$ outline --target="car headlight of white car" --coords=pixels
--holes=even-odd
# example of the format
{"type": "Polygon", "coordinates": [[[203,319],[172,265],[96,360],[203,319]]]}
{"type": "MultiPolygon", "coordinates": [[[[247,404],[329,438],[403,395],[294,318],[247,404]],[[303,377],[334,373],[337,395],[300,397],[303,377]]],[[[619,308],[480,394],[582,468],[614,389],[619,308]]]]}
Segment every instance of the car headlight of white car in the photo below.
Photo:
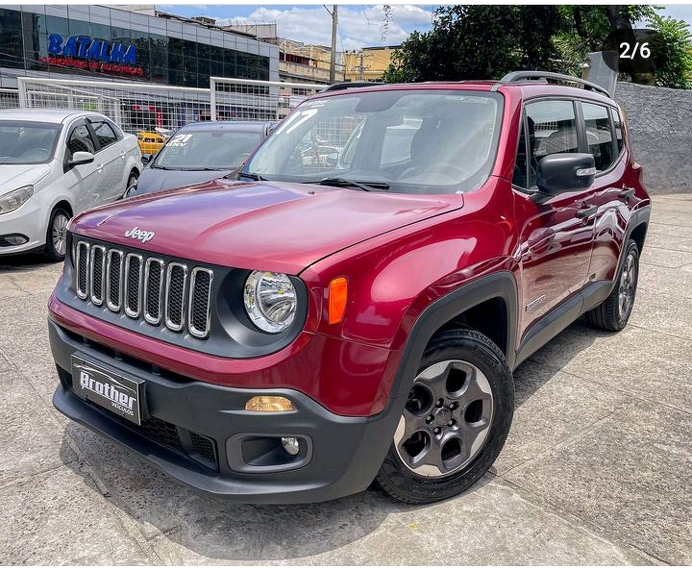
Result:
{"type": "Polygon", "coordinates": [[[244,288],[244,301],[246,312],[254,324],[261,330],[268,333],[277,333],[285,331],[293,321],[296,314],[297,302],[296,291],[288,276],[280,273],[253,271],[247,278],[244,288]]]}
{"type": "Polygon", "coordinates": [[[0,215],[14,211],[20,207],[33,195],[34,191],[33,185],[27,185],[8,192],[0,196],[0,215]]]}

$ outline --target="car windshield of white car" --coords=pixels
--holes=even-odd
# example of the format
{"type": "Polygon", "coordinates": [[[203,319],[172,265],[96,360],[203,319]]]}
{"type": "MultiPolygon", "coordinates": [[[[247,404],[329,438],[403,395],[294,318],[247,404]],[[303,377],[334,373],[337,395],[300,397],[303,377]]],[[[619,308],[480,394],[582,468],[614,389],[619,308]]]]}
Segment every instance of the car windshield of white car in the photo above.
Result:
{"type": "Polygon", "coordinates": [[[20,121],[1,121],[0,126],[0,164],[39,164],[49,162],[53,156],[56,142],[61,127],[55,124],[20,121]]]}
{"type": "Polygon", "coordinates": [[[260,132],[225,129],[216,129],[205,131],[190,131],[176,134],[170,139],[158,154],[151,168],[160,168],[170,170],[228,170],[239,167],[261,141],[262,137],[260,132]]]}

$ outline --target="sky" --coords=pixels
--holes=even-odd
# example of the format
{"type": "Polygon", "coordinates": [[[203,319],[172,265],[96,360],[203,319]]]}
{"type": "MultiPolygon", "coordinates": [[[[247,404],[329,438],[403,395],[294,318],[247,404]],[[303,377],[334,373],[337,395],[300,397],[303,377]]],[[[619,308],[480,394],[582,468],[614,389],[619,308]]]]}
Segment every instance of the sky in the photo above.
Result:
{"type": "MultiPolygon", "coordinates": [[[[308,44],[331,45],[331,16],[323,5],[310,5],[306,4],[292,5],[228,5],[200,4],[196,5],[164,4],[156,4],[157,10],[188,17],[197,16],[209,16],[218,19],[243,22],[277,23],[279,36],[308,44]]],[[[391,19],[386,27],[386,20],[382,5],[338,5],[338,22],[337,51],[355,50],[365,47],[401,44],[412,30],[424,32],[431,28],[434,6],[430,5],[407,5],[403,4],[391,5],[391,19]]],[[[331,10],[332,4],[326,6],[331,10]]]]}
{"type": "MultiPolygon", "coordinates": [[[[309,44],[331,45],[331,17],[324,5],[306,4],[287,5],[193,4],[155,4],[158,10],[187,17],[206,16],[224,20],[244,22],[277,23],[278,36],[309,44]]],[[[425,32],[431,29],[435,5],[421,5],[391,4],[391,18],[387,25],[382,5],[338,4],[338,24],[337,51],[357,50],[363,47],[398,45],[403,42],[411,31],[425,32]]],[[[687,21],[692,26],[692,4],[668,4],[658,13],[687,21]]],[[[330,10],[332,5],[326,5],[330,10]]]]}

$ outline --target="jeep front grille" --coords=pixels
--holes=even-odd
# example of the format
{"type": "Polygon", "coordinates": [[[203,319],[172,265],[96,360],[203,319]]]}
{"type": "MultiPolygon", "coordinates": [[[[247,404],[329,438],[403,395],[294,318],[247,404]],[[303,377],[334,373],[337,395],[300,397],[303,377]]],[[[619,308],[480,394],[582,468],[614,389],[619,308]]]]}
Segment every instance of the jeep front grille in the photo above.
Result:
{"type": "Polygon", "coordinates": [[[85,301],[89,300],[96,306],[105,305],[113,313],[123,313],[133,319],[141,319],[152,326],[159,326],[162,322],[170,331],[181,332],[186,328],[193,337],[206,338],[210,330],[210,314],[213,271],[205,267],[193,266],[177,261],[166,262],[160,258],[137,253],[127,253],[115,248],[109,248],[80,240],[74,249],[75,273],[74,287],[78,297],[85,301]]]}

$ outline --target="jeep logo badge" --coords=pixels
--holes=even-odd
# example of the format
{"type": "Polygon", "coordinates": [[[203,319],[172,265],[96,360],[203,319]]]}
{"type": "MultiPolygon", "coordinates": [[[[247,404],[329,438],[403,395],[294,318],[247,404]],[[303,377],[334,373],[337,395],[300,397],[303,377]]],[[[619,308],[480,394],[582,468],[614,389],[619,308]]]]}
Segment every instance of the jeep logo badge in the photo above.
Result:
{"type": "Polygon", "coordinates": [[[125,237],[136,239],[140,241],[144,244],[151,240],[155,236],[155,232],[149,231],[141,230],[137,227],[135,227],[125,233],[125,237]]]}

